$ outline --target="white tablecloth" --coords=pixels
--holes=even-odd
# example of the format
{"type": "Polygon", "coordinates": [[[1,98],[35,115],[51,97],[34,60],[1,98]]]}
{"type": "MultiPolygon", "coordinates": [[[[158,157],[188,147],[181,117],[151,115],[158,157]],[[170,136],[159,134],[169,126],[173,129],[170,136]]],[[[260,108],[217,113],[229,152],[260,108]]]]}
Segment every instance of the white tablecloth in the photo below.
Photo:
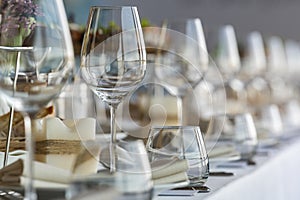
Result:
{"type": "Polygon", "coordinates": [[[194,200],[198,199],[213,200],[272,200],[300,200],[300,138],[298,137],[285,142],[277,148],[259,150],[259,154],[255,156],[256,166],[247,166],[242,163],[239,168],[225,168],[215,167],[210,171],[215,171],[217,170],[234,172],[234,176],[226,177],[209,177],[206,185],[211,188],[211,192],[206,194],[198,193],[193,196],[186,196],[182,197],[176,196],[160,196],[156,199],[162,200],[181,199],[189,199],[194,200]],[[268,152],[268,156],[261,151],[268,152]]]}

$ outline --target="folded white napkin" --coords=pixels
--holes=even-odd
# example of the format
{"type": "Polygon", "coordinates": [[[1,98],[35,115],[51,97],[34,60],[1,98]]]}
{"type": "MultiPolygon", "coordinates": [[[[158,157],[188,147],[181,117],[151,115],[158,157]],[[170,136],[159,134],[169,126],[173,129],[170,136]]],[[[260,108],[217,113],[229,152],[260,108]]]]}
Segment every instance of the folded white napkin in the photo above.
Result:
{"type": "Polygon", "coordinates": [[[171,159],[162,159],[154,161],[151,164],[152,173],[152,177],[154,184],[158,185],[161,184],[165,184],[179,182],[188,180],[188,177],[186,172],[189,168],[188,161],[184,159],[173,158],[171,159]]]}
{"type": "MultiPolygon", "coordinates": [[[[96,161],[92,156],[87,157],[87,153],[83,150],[83,153],[78,154],[76,165],[73,170],[69,170],[57,167],[48,163],[41,162],[37,161],[33,161],[34,173],[34,178],[36,187],[49,187],[47,186],[58,187],[67,186],[71,181],[74,177],[83,176],[93,173],[95,173],[97,169],[96,161]],[[95,170],[91,170],[92,167],[95,170]]],[[[12,152],[10,153],[8,165],[0,170],[0,184],[5,185],[23,185],[28,177],[28,173],[27,165],[24,164],[26,158],[25,151],[20,151],[16,152],[12,152]]],[[[0,152],[0,162],[3,161],[4,154],[0,152]]]]}
{"type": "Polygon", "coordinates": [[[214,146],[208,153],[209,158],[211,158],[220,157],[231,153],[237,150],[235,148],[233,145],[221,145],[219,146],[214,146]]]}
{"type": "MultiPolygon", "coordinates": [[[[87,149],[81,145],[82,141],[87,142],[95,139],[96,119],[90,118],[76,119],[78,120],[68,119],[62,120],[56,117],[48,117],[37,121],[33,130],[33,135],[36,141],[36,149],[37,153],[33,162],[34,170],[34,179],[42,185],[50,183],[61,184],[68,184],[74,176],[84,176],[89,174],[96,173],[98,163],[95,157],[99,156],[98,148],[87,149]]],[[[0,169],[0,182],[3,184],[23,184],[23,183],[28,175],[27,165],[23,164],[26,158],[25,151],[20,151],[10,152],[8,165],[4,168],[0,169]]],[[[4,153],[0,153],[0,163],[2,163],[4,158],[4,153]]]]}
{"type": "MultiPolygon", "coordinates": [[[[66,184],[70,182],[71,179],[73,174],[70,171],[52,166],[48,164],[39,162],[34,160],[33,164],[34,168],[34,174],[35,180],[38,180],[42,182],[50,182],[62,184],[66,184]]],[[[0,170],[0,183],[3,185],[17,185],[21,184],[22,185],[26,179],[27,175],[28,177],[27,170],[28,172],[26,165],[24,165],[24,160],[23,156],[19,157],[20,158],[13,157],[14,162],[12,162],[8,165],[0,170]]]]}

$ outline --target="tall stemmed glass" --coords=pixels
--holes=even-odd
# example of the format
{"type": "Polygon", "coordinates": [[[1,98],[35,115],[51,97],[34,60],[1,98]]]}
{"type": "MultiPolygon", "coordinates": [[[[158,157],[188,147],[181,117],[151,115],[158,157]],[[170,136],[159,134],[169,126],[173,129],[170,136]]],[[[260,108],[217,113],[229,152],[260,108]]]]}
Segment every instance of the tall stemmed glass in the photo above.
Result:
{"type": "Polygon", "coordinates": [[[166,23],[165,27],[162,28],[161,34],[164,41],[160,48],[159,54],[157,56],[155,69],[157,80],[173,95],[177,97],[178,119],[178,124],[182,126],[184,122],[183,115],[183,99],[190,90],[200,83],[208,66],[209,60],[204,33],[201,21],[198,17],[192,19],[188,19],[184,21],[170,21],[166,23]]]}
{"type": "Polygon", "coordinates": [[[294,93],[293,89],[289,83],[291,78],[287,76],[288,72],[288,62],[286,53],[285,48],[284,40],[278,36],[272,36],[266,40],[266,46],[268,50],[268,59],[267,57],[268,65],[268,70],[266,76],[271,88],[272,103],[274,103],[278,105],[282,105],[293,97],[294,93]]]}
{"type": "Polygon", "coordinates": [[[115,156],[116,134],[115,112],[118,106],[125,96],[144,78],[146,65],[146,54],[144,41],[137,8],[128,6],[122,7],[95,7],[90,7],[90,13],[88,19],[82,48],[81,59],[81,74],[83,78],[92,91],[101,99],[109,105],[111,114],[110,167],[110,171],[113,172],[116,170],[115,156]]]}
{"type": "Polygon", "coordinates": [[[247,99],[249,108],[251,112],[260,107],[269,103],[269,101],[271,94],[270,87],[266,79],[267,63],[263,38],[260,32],[255,31],[248,34],[247,37],[245,53],[246,54],[244,58],[242,72],[243,80],[245,84],[245,88],[247,92],[247,99]]]}
{"type": "Polygon", "coordinates": [[[246,71],[244,72],[251,78],[258,76],[261,76],[266,71],[267,63],[264,44],[263,38],[260,32],[256,31],[255,31],[248,33],[246,40],[246,47],[245,52],[246,50],[246,57],[245,55],[242,71],[246,71]]]}
{"type": "Polygon", "coordinates": [[[240,58],[238,50],[237,40],[236,38],[235,31],[232,25],[225,25],[220,28],[219,33],[219,47],[218,52],[217,59],[216,59],[220,69],[224,76],[226,82],[227,81],[234,79],[236,75],[239,71],[241,66],[240,58]]]}
{"type": "Polygon", "coordinates": [[[18,111],[22,112],[24,119],[26,141],[27,157],[25,165],[25,174],[29,177],[25,185],[25,199],[35,199],[37,198],[33,184],[33,173],[34,175],[33,162],[34,144],[31,134],[31,121],[39,110],[60,94],[60,92],[68,81],[74,65],[74,59],[73,48],[64,7],[63,0],[42,0],[12,1],[4,0],[0,2],[1,13],[0,29],[0,92],[6,99],[8,103],[18,111]]]}
{"type": "MultiPolygon", "coordinates": [[[[216,60],[219,68],[223,76],[225,89],[227,97],[226,101],[227,107],[227,113],[237,113],[241,112],[245,108],[246,98],[246,94],[244,90],[244,85],[239,76],[240,74],[241,64],[237,41],[234,28],[232,25],[225,25],[220,28],[219,33],[219,47],[217,56],[216,60]]],[[[218,88],[219,86],[215,87],[218,88]]]]}

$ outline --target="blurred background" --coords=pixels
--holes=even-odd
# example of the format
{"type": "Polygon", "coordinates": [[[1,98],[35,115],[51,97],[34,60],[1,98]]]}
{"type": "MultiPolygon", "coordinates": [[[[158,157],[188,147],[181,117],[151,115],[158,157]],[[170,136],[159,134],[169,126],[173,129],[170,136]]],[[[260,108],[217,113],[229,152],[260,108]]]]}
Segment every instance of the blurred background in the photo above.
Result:
{"type": "MultiPolygon", "coordinates": [[[[299,81],[300,63],[298,59],[300,52],[299,40],[300,36],[300,15],[299,10],[300,2],[295,0],[191,0],[187,1],[181,0],[153,0],[149,1],[143,0],[91,0],[87,1],[77,0],[64,0],[70,26],[78,67],[83,36],[90,6],[96,5],[109,6],[137,5],[143,27],[151,26],[156,27],[162,27],[164,20],[175,21],[179,20],[183,21],[192,18],[199,18],[202,24],[208,53],[221,71],[221,75],[225,82],[228,81],[228,86],[225,90],[226,96],[226,103],[224,95],[206,88],[200,85],[193,92],[201,94],[202,107],[205,112],[210,107],[222,107],[223,112],[226,104],[226,113],[234,113],[244,111],[246,107],[259,107],[266,104],[277,104],[280,108],[296,99],[298,108],[299,88],[299,81]],[[221,45],[225,40],[220,36],[225,28],[233,32],[233,38],[229,45],[234,48],[236,42],[238,52],[235,56],[235,64],[223,63],[219,60],[222,48],[225,52],[228,44],[221,45]],[[226,80],[226,76],[232,76],[230,80],[226,80]],[[229,73],[227,70],[236,70],[229,73]],[[216,103],[212,102],[216,97],[216,103]],[[211,97],[212,93],[215,97],[211,97]]],[[[206,114],[200,109],[197,114],[193,114],[197,109],[191,107],[186,118],[189,122],[193,119],[199,119],[194,115],[209,118],[213,114],[206,114]]],[[[169,98],[163,107],[170,112],[176,111],[176,97],[171,95],[173,104],[169,98]]],[[[209,74],[205,79],[211,84],[216,84],[216,74],[212,73],[210,81],[209,74]]],[[[153,40],[158,39],[157,35],[147,37],[153,40]]],[[[200,122],[202,129],[207,130],[206,126],[201,123],[201,118],[200,122]]],[[[187,98],[188,105],[185,110],[189,107],[191,100],[187,98]]],[[[138,98],[133,98],[135,102],[139,102],[138,98]]],[[[298,118],[293,117],[298,125],[298,118]]],[[[150,36],[155,32],[149,31],[150,36]]],[[[297,110],[294,105],[292,110],[297,110]]],[[[299,112],[296,116],[300,116],[299,112]]],[[[203,121],[211,121],[209,119],[203,121]]]]}
{"type": "Polygon", "coordinates": [[[207,41],[209,51],[216,46],[216,34],[219,27],[225,24],[230,24],[234,26],[236,31],[238,41],[243,45],[244,38],[247,33],[255,30],[259,31],[266,37],[274,34],[286,38],[300,40],[300,14],[299,12],[300,2],[296,0],[210,0],[191,0],[187,1],[181,0],[153,0],[149,1],[143,0],[91,0],[87,1],[77,0],[64,0],[70,21],[75,22],[82,25],[86,23],[89,7],[93,5],[137,5],[141,18],[149,20],[153,25],[160,25],[163,19],[183,19],[195,17],[199,17],[202,21],[207,41]]]}

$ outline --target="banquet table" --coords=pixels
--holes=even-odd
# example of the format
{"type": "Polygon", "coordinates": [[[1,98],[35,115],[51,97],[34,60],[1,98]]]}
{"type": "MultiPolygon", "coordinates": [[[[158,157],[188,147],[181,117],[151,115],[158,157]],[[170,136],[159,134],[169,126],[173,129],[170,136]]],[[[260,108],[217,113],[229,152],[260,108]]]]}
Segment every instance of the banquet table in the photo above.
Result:
{"type": "MultiPolygon", "coordinates": [[[[186,193],[182,196],[178,195],[180,192],[175,195],[172,190],[164,191],[163,194],[168,196],[155,196],[154,200],[216,200],[248,200],[296,200],[300,199],[300,129],[291,137],[287,137],[281,141],[278,145],[258,148],[257,153],[253,159],[257,165],[249,165],[245,162],[240,161],[216,163],[211,163],[210,171],[221,171],[232,172],[234,176],[210,176],[205,184],[212,190],[208,193],[200,193],[194,192],[190,193],[186,193]],[[173,193],[173,197],[169,195],[173,193]]],[[[58,199],[63,200],[65,195],[63,191],[47,190],[38,190],[39,199],[48,200],[58,199]]]]}
{"type": "MultiPolygon", "coordinates": [[[[241,200],[239,199],[248,200],[287,200],[300,199],[300,137],[293,135],[295,136],[288,138],[289,137],[284,138],[279,145],[272,147],[267,147],[258,148],[257,155],[254,156],[255,165],[248,165],[244,162],[238,162],[215,165],[211,167],[211,171],[220,171],[233,172],[235,175],[224,177],[210,176],[206,184],[211,190],[209,193],[193,193],[193,195],[187,196],[159,196],[155,198],[156,200],[187,199],[194,200],[198,199],[213,200],[241,200]]],[[[298,134],[300,130],[297,130],[296,135],[298,134]]]]}

